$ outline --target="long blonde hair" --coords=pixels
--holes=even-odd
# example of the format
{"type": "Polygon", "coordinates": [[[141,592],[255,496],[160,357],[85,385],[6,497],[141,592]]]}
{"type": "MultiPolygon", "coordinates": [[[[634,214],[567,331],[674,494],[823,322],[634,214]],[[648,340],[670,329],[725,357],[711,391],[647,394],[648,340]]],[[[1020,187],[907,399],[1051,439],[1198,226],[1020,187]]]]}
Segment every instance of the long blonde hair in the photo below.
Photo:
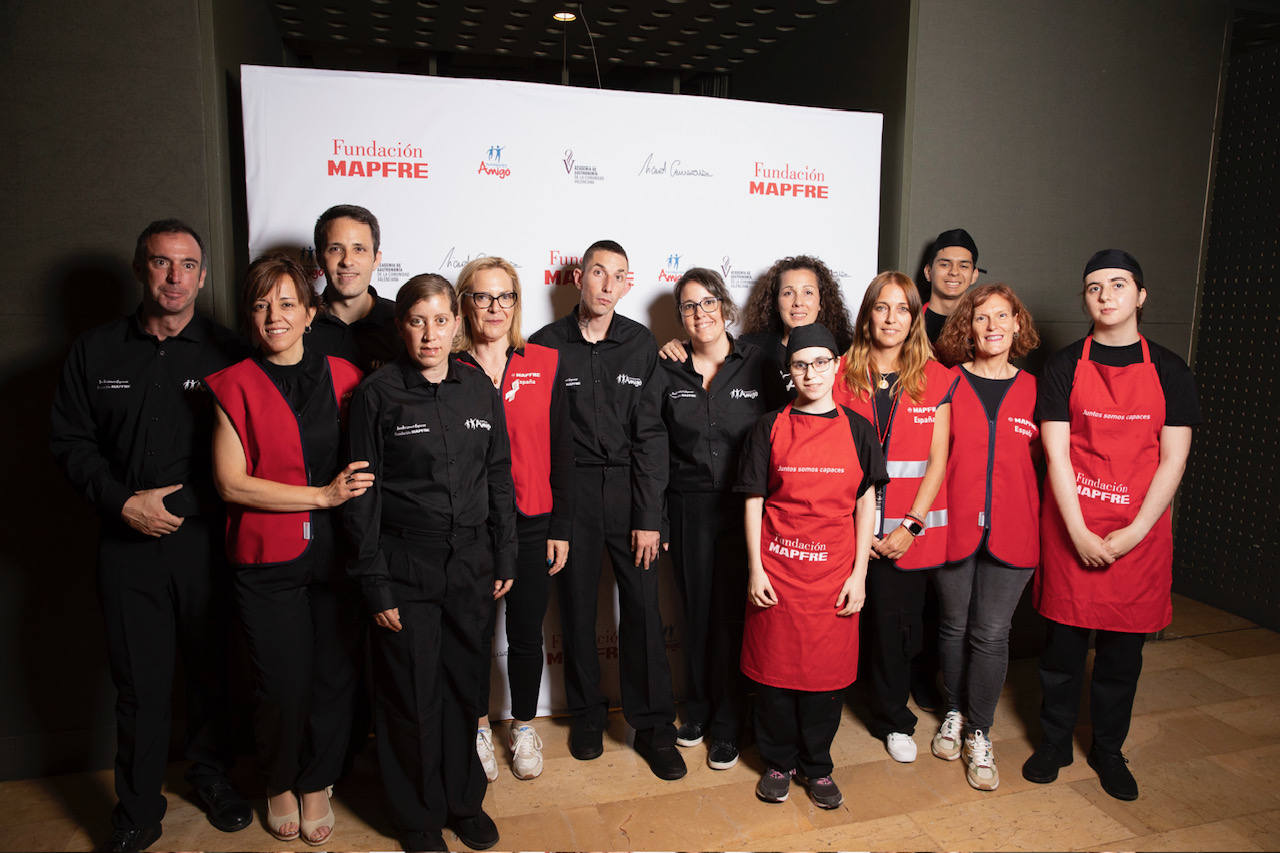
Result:
{"type": "Polygon", "coordinates": [[[871,314],[884,288],[896,284],[906,296],[911,317],[911,324],[898,358],[898,377],[891,389],[891,394],[895,396],[905,390],[916,403],[922,402],[926,384],[925,368],[932,355],[924,324],[922,306],[917,287],[909,276],[899,271],[885,271],[876,276],[867,287],[855,323],[853,341],[845,355],[844,381],[851,391],[863,399],[870,399],[881,376],[872,358],[871,314]]]}
{"type": "Polygon", "coordinates": [[[521,310],[522,292],[517,271],[509,261],[499,257],[489,256],[477,258],[469,262],[460,272],[456,287],[459,302],[463,304],[460,311],[462,319],[451,350],[458,352],[470,350],[473,344],[469,313],[470,306],[465,304],[464,299],[469,300],[469,295],[474,289],[474,277],[480,271],[496,268],[506,273],[512,281],[512,289],[516,296],[516,302],[511,310],[512,322],[508,334],[509,346],[519,349],[525,344],[521,328],[522,315],[521,310]]]}

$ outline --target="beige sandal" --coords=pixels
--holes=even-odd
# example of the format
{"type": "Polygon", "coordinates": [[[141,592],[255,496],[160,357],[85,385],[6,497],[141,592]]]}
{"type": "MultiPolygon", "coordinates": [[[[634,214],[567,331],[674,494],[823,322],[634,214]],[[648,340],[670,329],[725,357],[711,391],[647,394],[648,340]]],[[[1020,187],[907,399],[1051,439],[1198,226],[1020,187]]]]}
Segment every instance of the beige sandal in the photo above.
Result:
{"type": "MultiPolygon", "coordinates": [[[[335,816],[330,803],[326,801],[327,809],[327,815],[317,820],[301,819],[300,824],[300,832],[302,840],[309,845],[316,846],[326,844],[332,836],[335,823],[335,816]],[[323,827],[329,830],[322,838],[314,839],[315,832],[323,827]]],[[[332,798],[332,785],[325,787],[327,800],[332,798]]]]}
{"type": "Polygon", "coordinates": [[[301,824],[300,815],[300,801],[294,795],[298,804],[293,812],[282,815],[276,815],[271,811],[270,798],[267,800],[265,812],[267,827],[271,835],[278,840],[287,842],[298,838],[301,824]],[[295,826],[291,833],[282,832],[282,827],[291,823],[295,826]]]}

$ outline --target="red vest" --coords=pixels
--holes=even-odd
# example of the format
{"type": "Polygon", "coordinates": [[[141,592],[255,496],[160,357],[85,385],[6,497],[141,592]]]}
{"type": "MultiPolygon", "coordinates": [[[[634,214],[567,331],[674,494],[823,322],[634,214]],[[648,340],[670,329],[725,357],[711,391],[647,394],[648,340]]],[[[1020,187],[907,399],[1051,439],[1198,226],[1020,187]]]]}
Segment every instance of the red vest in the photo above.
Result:
{"type": "Polygon", "coordinates": [[[552,511],[553,503],[550,481],[551,455],[550,417],[552,392],[558,366],[559,351],[548,347],[526,343],[522,351],[512,350],[502,380],[502,396],[510,441],[516,505],[519,512],[527,517],[547,514],[552,511]]]}
{"type": "MultiPolygon", "coordinates": [[[[296,415],[270,378],[253,359],[246,359],[206,378],[205,382],[235,428],[245,454],[247,475],[291,485],[308,485],[301,434],[296,415]]],[[[301,557],[307,549],[311,536],[311,511],[281,512],[259,510],[235,504],[228,504],[226,541],[228,558],[235,565],[256,565],[286,563],[301,557]]],[[[360,370],[343,359],[329,355],[327,359],[331,383],[340,416],[344,421],[350,396],[362,377],[360,370]]]]}
{"type": "MultiPolygon", "coordinates": [[[[881,537],[901,525],[909,511],[925,475],[937,407],[946,395],[953,381],[952,372],[931,358],[925,365],[925,385],[922,401],[918,403],[903,391],[894,407],[885,452],[889,484],[884,487],[883,500],[877,512],[875,535],[881,537]]],[[[925,516],[925,529],[895,564],[898,569],[926,569],[941,566],[946,562],[948,513],[947,490],[945,481],[925,516]]],[[[834,392],[835,400],[877,425],[877,433],[883,432],[883,425],[877,424],[873,398],[853,393],[843,380],[845,360],[842,356],[834,392]]]]}
{"type": "Polygon", "coordinates": [[[983,403],[960,367],[953,368],[958,380],[952,395],[950,441],[946,482],[949,512],[947,562],[964,561],[978,550],[983,533],[987,531],[987,550],[996,560],[1014,568],[1034,569],[1039,560],[1039,488],[1030,450],[1040,434],[1034,418],[1037,380],[1025,371],[1019,371],[1000,402],[996,420],[989,421],[983,403]]]}

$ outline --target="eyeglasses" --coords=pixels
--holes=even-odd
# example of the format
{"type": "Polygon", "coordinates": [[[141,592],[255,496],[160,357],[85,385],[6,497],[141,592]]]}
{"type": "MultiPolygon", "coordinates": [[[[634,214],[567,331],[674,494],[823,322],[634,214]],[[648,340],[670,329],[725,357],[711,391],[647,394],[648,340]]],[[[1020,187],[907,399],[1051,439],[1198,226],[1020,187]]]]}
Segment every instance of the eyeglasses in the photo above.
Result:
{"type": "Polygon", "coordinates": [[[519,295],[513,291],[508,291],[495,295],[484,292],[475,291],[468,294],[476,307],[481,310],[486,309],[490,306],[495,299],[502,308],[512,308],[516,303],[519,295]]]}
{"type": "Polygon", "coordinates": [[[719,312],[721,301],[720,297],[708,296],[700,300],[684,302],[679,305],[680,313],[685,316],[694,315],[699,307],[705,314],[713,314],[719,312]]]}
{"type": "Polygon", "coordinates": [[[836,361],[834,357],[819,357],[808,362],[796,360],[792,361],[789,368],[790,372],[797,375],[803,375],[811,366],[816,373],[822,374],[830,370],[836,361]]]}

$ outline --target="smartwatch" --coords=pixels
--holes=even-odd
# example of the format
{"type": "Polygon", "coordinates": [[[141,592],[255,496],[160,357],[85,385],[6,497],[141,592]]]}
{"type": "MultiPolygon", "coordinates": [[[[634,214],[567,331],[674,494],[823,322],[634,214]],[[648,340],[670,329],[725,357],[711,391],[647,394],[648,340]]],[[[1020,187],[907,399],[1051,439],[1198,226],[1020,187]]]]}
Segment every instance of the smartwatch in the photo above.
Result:
{"type": "Polygon", "coordinates": [[[907,530],[913,537],[918,536],[923,533],[925,529],[924,525],[914,518],[908,517],[902,521],[901,526],[907,530]]]}

